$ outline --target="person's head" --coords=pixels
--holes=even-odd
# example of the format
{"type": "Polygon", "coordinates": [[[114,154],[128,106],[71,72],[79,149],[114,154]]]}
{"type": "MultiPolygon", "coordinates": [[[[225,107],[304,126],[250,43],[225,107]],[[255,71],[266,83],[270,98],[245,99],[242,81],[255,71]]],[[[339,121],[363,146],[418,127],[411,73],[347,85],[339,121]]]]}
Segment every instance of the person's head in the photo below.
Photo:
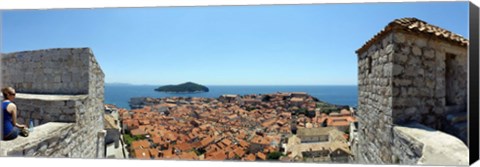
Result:
{"type": "Polygon", "coordinates": [[[11,87],[4,87],[6,88],[2,88],[2,92],[4,99],[12,100],[14,99],[16,94],[15,89],[14,89],[11,87]]]}

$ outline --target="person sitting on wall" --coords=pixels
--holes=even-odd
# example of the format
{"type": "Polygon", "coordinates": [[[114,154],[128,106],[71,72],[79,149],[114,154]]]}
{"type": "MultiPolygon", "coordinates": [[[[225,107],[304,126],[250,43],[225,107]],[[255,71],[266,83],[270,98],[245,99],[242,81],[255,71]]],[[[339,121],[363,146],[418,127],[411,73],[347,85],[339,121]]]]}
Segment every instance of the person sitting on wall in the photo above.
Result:
{"type": "Polygon", "coordinates": [[[12,140],[18,137],[18,135],[22,133],[22,131],[27,130],[27,126],[26,125],[18,124],[17,121],[17,108],[13,101],[16,95],[15,90],[11,87],[6,87],[2,89],[2,92],[4,99],[2,102],[3,122],[3,140],[12,140]]]}

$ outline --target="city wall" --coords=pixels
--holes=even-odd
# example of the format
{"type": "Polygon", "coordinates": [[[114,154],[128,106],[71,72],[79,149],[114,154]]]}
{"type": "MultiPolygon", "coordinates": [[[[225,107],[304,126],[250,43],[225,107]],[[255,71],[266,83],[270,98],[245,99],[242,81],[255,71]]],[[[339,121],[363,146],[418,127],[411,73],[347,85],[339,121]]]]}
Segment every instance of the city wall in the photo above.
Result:
{"type": "Polygon", "coordinates": [[[17,90],[17,97],[14,101],[18,107],[19,123],[28,124],[31,120],[35,127],[28,138],[20,137],[12,141],[1,141],[0,156],[28,156],[51,157],[99,158],[104,155],[104,137],[105,133],[103,129],[104,75],[92,52],[89,48],[66,48],[64,49],[52,49],[11,53],[2,55],[2,86],[11,86],[17,90]]]}

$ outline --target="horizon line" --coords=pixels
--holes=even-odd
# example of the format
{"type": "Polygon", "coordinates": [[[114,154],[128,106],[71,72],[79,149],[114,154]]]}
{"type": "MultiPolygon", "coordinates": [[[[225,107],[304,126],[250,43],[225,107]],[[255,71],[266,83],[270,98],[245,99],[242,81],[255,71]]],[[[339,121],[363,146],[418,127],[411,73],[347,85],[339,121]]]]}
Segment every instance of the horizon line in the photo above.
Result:
{"type": "MultiPolygon", "coordinates": [[[[202,84],[200,85],[211,86],[358,86],[358,84],[259,84],[257,85],[245,84],[206,84],[202,84]]],[[[172,85],[176,85],[174,84],[143,84],[125,83],[115,83],[117,82],[110,83],[106,82],[105,85],[109,84],[112,85],[122,85],[141,86],[159,86],[172,85]]]]}

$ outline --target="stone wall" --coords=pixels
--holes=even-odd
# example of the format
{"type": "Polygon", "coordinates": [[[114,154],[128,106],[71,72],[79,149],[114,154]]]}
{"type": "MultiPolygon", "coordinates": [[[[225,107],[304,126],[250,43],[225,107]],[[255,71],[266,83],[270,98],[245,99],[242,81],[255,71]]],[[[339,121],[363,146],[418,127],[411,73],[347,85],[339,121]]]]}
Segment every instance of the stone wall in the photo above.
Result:
{"type": "Polygon", "coordinates": [[[401,164],[410,165],[424,164],[431,165],[445,165],[466,166],[469,162],[469,153],[468,148],[462,141],[455,137],[446,133],[430,128],[418,123],[411,123],[402,126],[398,125],[393,128],[394,139],[394,143],[392,147],[393,155],[393,163],[397,163],[401,164]]]}
{"type": "Polygon", "coordinates": [[[54,94],[87,94],[89,86],[89,59],[85,57],[93,58],[90,48],[82,48],[78,49],[53,49],[30,51],[25,51],[6,54],[2,54],[2,85],[9,85],[15,88],[18,92],[27,93],[54,94]]]}
{"type": "Polygon", "coordinates": [[[449,107],[465,108],[467,95],[467,52],[466,47],[461,47],[446,41],[401,30],[393,30],[383,34],[369,48],[358,54],[358,75],[359,93],[358,116],[359,130],[358,148],[354,154],[359,163],[378,163],[382,164],[416,162],[419,158],[417,154],[418,148],[414,147],[400,147],[409,141],[394,134],[393,127],[399,125],[412,122],[423,124],[433,129],[443,130],[449,107]]]}
{"type": "Polygon", "coordinates": [[[393,126],[392,111],[392,64],[394,53],[393,34],[389,33],[378,43],[372,45],[366,52],[359,54],[358,59],[358,84],[359,88],[358,109],[358,139],[357,160],[361,163],[368,163],[391,162],[392,153],[389,146],[393,144],[392,135],[392,126],[393,126]]]}
{"type": "Polygon", "coordinates": [[[88,109],[85,108],[88,97],[87,95],[49,95],[29,94],[17,93],[15,101],[14,101],[17,106],[18,114],[18,121],[23,124],[28,124],[30,120],[34,122],[34,126],[38,126],[50,122],[64,122],[69,123],[78,122],[80,113],[84,112],[88,109]]]}
{"type": "Polygon", "coordinates": [[[454,45],[447,42],[421,36],[402,32],[397,32],[394,36],[395,55],[392,62],[393,87],[392,92],[393,98],[393,113],[394,123],[403,123],[413,121],[421,123],[435,129],[442,129],[441,124],[446,115],[446,107],[458,105],[463,106],[462,108],[466,108],[467,96],[467,48],[454,45]],[[449,60],[446,55],[454,55],[449,57],[455,57],[449,60]],[[449,70],[447,73],[447,63],[449,70]]]}
{"type": "MultiPolygon", "coordinates": [[[[86,158],[99,158],[103,156],[103,146],[98,144],[104,142],[102,137],[95,138],[93,141],[85,141],[82,135],[82,130],[78,128],[75,128],[75,125],[71,123],[62,123],[50,122],[34,128],[34,129],[27,138],[20,137],[14,140],[2,142],[2,148],[0,154],[0,156],[30,157],[63,157],[86,158]],[[97,153],[97,147],[100,152],[97,153]]],[[[98,135],[102,136],[102,134],[98,135]]]]}
{"type": "MultiPolygon", "coordinates": [[[[8,77],[2,81],[4,86],[11,86],[16,89],[18,96],[15,101],[19,110],[19,121],[26,123],[31,119],[35,122],[35,126],[42,127],[53,122],[57,122],[70,123],[72,127],[56,136],[52,137],[42,137],[55,142],[56,139],[59,144],[43,146],[47,150],[57,150],[46,153],[38,153],[30,154],[30,148],[26,148],[21,152],[22,148],[17,148],[13,145],[14,148],[1,148],[17,151],[7,152],[7,156],[20,152],[25,156],[44,156],[49,157],[54,156],[84,158],[99,158],[104,156],[104,136],[105,136],[103,120],[104,108],[104,74],[95,59],[92,52],[89,48],[81,48],[77,49],[53,49],[12,53],[2,56],[2,70],[8,77]],[[23,84],[30,75],[37,77],[36,82],[31,84],[23,84]],[[15,63],[18,66],[31,66],[29,67],[15,67],[7,62],[15,63]],[[27,70],[20,72],[15,70],[27,70]]],[[[40,147],[31,146],[34,148],[40,149],[40,147]]]]}

